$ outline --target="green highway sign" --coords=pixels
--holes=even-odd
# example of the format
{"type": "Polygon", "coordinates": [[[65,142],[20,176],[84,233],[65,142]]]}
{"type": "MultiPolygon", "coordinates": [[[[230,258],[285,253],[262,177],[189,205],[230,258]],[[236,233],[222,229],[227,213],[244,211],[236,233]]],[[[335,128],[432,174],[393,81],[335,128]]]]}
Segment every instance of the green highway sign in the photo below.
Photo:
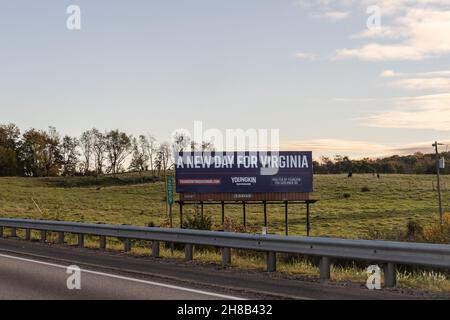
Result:
{"type": "Polygon", "coordinates": [[[167,202],[169,205],[173,205],[174,201],[173,192],[173,177],[171,176],[167,176],[167,180],[166,191],[167,202]]]}

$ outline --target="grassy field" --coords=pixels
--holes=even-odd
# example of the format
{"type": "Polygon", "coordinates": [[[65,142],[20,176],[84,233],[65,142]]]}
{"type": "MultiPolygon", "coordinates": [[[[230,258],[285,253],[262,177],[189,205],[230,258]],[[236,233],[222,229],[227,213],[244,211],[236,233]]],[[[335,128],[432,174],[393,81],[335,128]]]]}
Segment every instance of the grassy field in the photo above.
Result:
{"type": "MultiPolygon", "coordinates": [[[[0,178],[0,217],[22,217],[40,219],[51,219],[119,224],[144,225],[151,223],[157,226],[165,225],[166,221],[163,184],[147,177],[134,174],[124,174],[115,178],[106,176],[97,178],[0,178]]],[[[370,175],[355,175],[350,179],[345,175],[315,175],[315,198],[320,201],[312,207],[312,236],[332,236],[350,238],[370,238],[371,230],[383,232],[405,229],[408,221],[415,221],[425,227],[437,220],[437,192],[433,190],[435,177],[423,175],[383,175],[380,180],[370,175]]],[[[441,291],[450,291],[450,280],[446,274],[421,271],[414,272],[400,272],[399,277],[399,286],[441,291]]],[[[319,271],[307,261],[301,260],[280,261],[278,269],[284,272],[316,277],[319,271]]],[[[338,267],[333,267],[332,276],[335,280],[364,282],[367,276],[361,267],[338,267]]],[[[305,207],[293,204],[290,208],[290,234],[305,235],[305,207]]],[[[264,257],[233,252],[233,265],[242,268],[264,269],[264,257]]],[[[280,205],[268,205],[269,214],[270,232],[284,234],[284,207],[280,205]]],[[[247,208],[248,227],[255,232],[260,232],[263,222],[262,205],[253,205],[247,208]]],[[[195,260],[202,262],[220,262],[220,255],[214,251],[196,251],[195,260]]],[[[242,221],[242,205],[228,205],[226,211],[227,217],[238,222],[242,221]]],[[[445,208],[450,212],[450,176],[444,176],[443,181],[443,199],[445,208]]],[[[219,206],[205,206],[205,214],[211,215],[213,223],[219,228],[221,218],[219,206]]],[[[184,253],[163,248],[162,255],[168,257],[181,258],[184,253]]],[[[137,244],[133,250],[133,254],[148,254],[148,247],[137,244]]],[[[108,247],[121,250],[122,246],[117,239],[108,239],[108,247]]],[[[96,237],[88,237],[85,245],[94,247],[98,246],[96,237]]],[[[194,207],[185,207],[185,216],[194,213],[194,207]]],[[[174,209],[174,223],[178,226],[178,208],[174,209]]],[[[68,240],[75,244],[75,236],[68,236],[68,240]]]]}
{"type": "MultiPolygon", "coordinates": [[[[79,177],[69,178],[0,178],[0,217],[21,217],[121,224],[144,225],[152,223],[158,226],[163,225],[166,219],[163,186],[162,182],[152,182],[151,179],[130,174],[113,177],[88,178],[79,177]]],[[[350,179],[343,175],[315,175],[315,192],[312,196],[320,201],[312,207],[312,236],[333,236],[351,238],[367,238],[369,230],[388,231],[392,229],[405,228],[407,222],[411,220],[427,225],[437,217],[437,192],[433,190],[435,177],[430,175],[385,175],[378,179],[370,175],[355,175],[350,179]],[[363,192],[365,186],[369,191],[363,192]]],[[[289,218],[290,234],[305,235],[305,209],[303,205],[291,205],[289,218]]],[[[268,205],[269,217],[269,232],[274,233],[284,233],[284,207],[280,205],[268,205]]],[[[250,205],[247,209],[248,226],[258,232],[263,224],[262,205],[250,205]]],[[[242,205],[226,205],[226,216],[236,221],[242,222],[242,205]]],[[[443,176],[443,199],[445,208],[450,209],[450,176],[443,176]]],[[[220,206],[205,206],[205,214],[210,215],[214,224],[220,225],[220,206]]],[[[174,208],[174,224],[178,225],[178,208],[174,208]]],[[[185,206],[185,214],[193,213],[195,208],[191,206],[185,206]]]]}

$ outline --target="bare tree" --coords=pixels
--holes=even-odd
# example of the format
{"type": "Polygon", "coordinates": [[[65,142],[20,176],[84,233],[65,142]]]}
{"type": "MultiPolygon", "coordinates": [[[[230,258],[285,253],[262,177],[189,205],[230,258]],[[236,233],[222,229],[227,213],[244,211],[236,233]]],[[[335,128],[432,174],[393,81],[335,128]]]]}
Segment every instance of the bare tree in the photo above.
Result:
{"type": "Polygon", "coordinates": [[[216,150],[212,141],[203,141],[200,143],[197,142],[193,140],[191,142],[190,140],[190,145],[191,151],[196,152],[201,152],[199,151],[206,152],[211,152],[216,150]]]}
{"type": "Polygon", "coordinates": [[[75,174],[77,167],[79,154],[78,150],[79,142],[77,138],[66,135],[63,137],[62,142],[61,149],[63,169],[63,175],[70,176],[75,174]]]}
{"type": "Polygon", "coordinates": [[[108,171],[114,174],[119,173],[122,169],[123,164],[130,152],[132,144],[131,141],[132,137],[123,132],[121,132],[118,130],[110,130],[106,135],[106,149],[110,166],[108,171]]]}
{"type": "Polygon", "coordinates": [[[199,144],[195,141],[193,139],[190,143],[190,147],[192,152],[197,151],[198,145],[199,144]]]}
{"type": "Polygon", "coordinates": [[[201,145],[202,152],[211,152],[215,151],[215,148],[213,142],[209,141],[203,141],[201,145]]]}
{"type": "Polygon", "coordinates": [[[190,137],[182,132],[175,132],[175,133],[172,138],[172,149],[175,155],[176,154],[183,152],[188,150],[185,150],[191,145],[191,141],[190,137]]]}
{"type": "Polygon", "coordinates": [[[62,159],[60,149],[60,141],[61,139],[59,134],[55,127],[49,125],[47,136],[48,134],[48,149],[44,149],[43,156],[44,161],[45,165],[46,176],[51,175],[51,172],[57,162],[61,166],[62,159]]]}
{"type": "Polygon", "coordinates": [[[129,170],[136,171],[140,173],[144,171],[148,170],[148,158],[146,150],[147,146],[147,141],[145,136],[141,135],[139,138],[139,143],[136,138],[134,138],[132,143],[133,149],[132,158],[130,163],[129,170]]]}
{"type": "Polygon", "coordinates": [[[84,132],[83,132],[80,138],[79,142],[82,152],[84,160],[82,166],[83,164],[83,170],[84,174],[88,174],[90,170],[91,166],[91,161],[93,149],[94,137],[93,130],[88,130],[84,132]]]}
{"type": "Polygon", "coordinates": [[[155,177],[155,157],[158,150],[158,146],[156,138],[149,134],[146,139],[146,147],[148,159],[150,165],[150,169],[153,177],[154,175],[155,177]]]}
{"type": "Polygon", "coordinates": [[[168,168],[170,167],[171,151],[171,147],[169,143],[167,142],[163,142],[159,147],[156,155],[155,164],[159,176],[161,175],[161,171],[163,171],[163,175],[165,176],[168,168]]]}
{"type": "Polygon", "coordinates": [[[92,146],[94,158],[95,166],[95,170],[96,174],[102,174],[105,160],[106,144],[106,139],[105,135],[95,128],[92,129],[93,139],[93,146],[92,146]]]}

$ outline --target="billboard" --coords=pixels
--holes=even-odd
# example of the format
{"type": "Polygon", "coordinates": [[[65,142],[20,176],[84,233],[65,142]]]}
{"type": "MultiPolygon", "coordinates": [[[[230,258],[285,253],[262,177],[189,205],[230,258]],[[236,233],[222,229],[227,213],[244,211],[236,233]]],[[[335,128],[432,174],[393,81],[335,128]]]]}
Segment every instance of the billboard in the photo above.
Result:
{"type": "Polygon", "coordinates": [[[300,151],[290,152],[285,151],[281,152],[187,152],[175,155],[176,192],[181,193],[249,193],[292,192],[307,193],[313,191],[313,175],[312,152],[308,151],[300,151]]]}

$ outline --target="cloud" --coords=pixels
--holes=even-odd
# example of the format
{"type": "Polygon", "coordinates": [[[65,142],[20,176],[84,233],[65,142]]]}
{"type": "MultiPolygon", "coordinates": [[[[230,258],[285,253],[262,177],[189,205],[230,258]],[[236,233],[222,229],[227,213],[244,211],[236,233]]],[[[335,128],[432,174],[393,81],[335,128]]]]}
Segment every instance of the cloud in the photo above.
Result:
{"type": "Polygon", "coordinates": [[[367,61],[386,61],[395,60],[402,61],[406,60],[415,61],[444,56],[450,53],[450,0],[379,0],[375,1],[371,0],[296,0],[293,5],[300,6],[304,10],[310,11],[313,17],[327,19],[333,21],[341,21],[354,15],[359,16],[366,13],[368,7],[375,5],[380,8],[381,16],[381,26],[376,28],[365,28],[350,36],[351,39],[368,40],[357,47],[338,48],[333,56],[338,59],[357,59],[367,61]]]}
{"type": "Polygon", "coordinates": [[[397,73],[391,70],[386,70],[382,72],[380,76],[384,78],[388,78],[397,77],[398,75],[397,73]]]}
{"type": "Polygon", "coordinates": [[[296,58],[304,60],[312,60],[316,59],[316,55],[314,53],[308,52],[300,52],[295,55],[296,57],[296,58]]]}
{"type": "Polygon", "coordinates": [[[450,70],[442,70],[426,72],[416,73],[406,73],[402,72],[402,73],[391,70],[386,70],[381,73],[382,78],[383,77],[450,77],[450,70]]]}
{"type": "Polygon", "coordinates": [[[332,21],[338,21],[346,19],[350,17],[350,12],[342,11],[326,11],[321,13],[317,16],[325,18],[332,21]]]}
{"type": "MultiPolygon", "coordinates": [[[[344,20],[350,17],[352,13],[349,6],[344,1],[328,0],[316,0],[312,1],[306,0],[298,0],[293,3],[293,5],[311,11],[310,16],[314,18],[321,18],[326,19],[332,21],[339,21],[344,20]]],[[[349,0],[350,3],[354,0],[349,0]]]]}
{"type": "Polygon", "coordinates": [[[429,90],[442,92],[446,92],[450,91],[450,78],[436,77],[438,78],[415,78],[405,79],[394,81],[389,83],[390,86],[392,86],[404,89],[413,90],[429,90]]]}
{"type": "Polygon", "coordinates": [[[402,73],[396,72],[392,70],[384,70],[380,76],[384,78],[397,78],[397,80],[389,82],[388,85],[399,88],[403,89],[412,90],[428,90],[436,92],[450,92],[450,70],[445,70],[428,72],[418,73],[402,73]]]}
{"type": "MultiPolygon", "coordinates": [[[[389,156],[394,155],[405,155],[412,154],[416,152],[430,153],[433,152],[430,141],[405,144],[398,146],[388,145],[384,144],[358,140],[332,139],[316,139],[312,140],[305,140],[289,141],[281,145],[281,150],[309,150],[313,151],[314,158],[318,158],[322,156],[326,156],[331,157],[337,155],[345,155],[354,158],[361,158],[368,157],[372,158],[389,156]]],[[[450,144],[450,140],[448,141],[443,141],[444,144],[450,144]]]]}
{"type": "Polygon", "coordinates": [[[406,30],[402,28],[398,28],[390,26],[379,26],[381,27],[372,28],[363,30],[355,34],[351,35],[350,39],[363,39],[378,38],[395,39],[399,39],[404,38],[408,35],[406,30]]]}
{"type": "Polygon", "coordinates": [[[420,73],[415,73],[412,75],[423,77],[437,77],[435,76],[442,77],[446,77],[444,76],[450,77],[450,70],[442,70],[440,71],[436,71],[420,73]]]}
{"type": "Polygon", "coordinates": [[[356,119],[359,122],[364,125],[373,127],[390,128],[425,129],[440,131],[450,131],[450,93],[429,95],[421,96],[392,99],[392,109],[362,118],[356,119]]]}
{"type": "Polygon", "coordinates": [[[386,1],[381,1],[381,7],[383,16],[388,14],[392,16],[390,20],[391,24],[380,28],[365,29],[352,37],[357,38],[374,38],[389,39],[396,38],[397,41],[386,43],[382,41],[374,42],[373,41],[356,48],[344,48],[336,50],[336,58],[341,59],[356,59],[368,61],[411,60],[421,60],[429,58],[439,57],[450,54],[450,9],[439,1],[429,1],[428,6],[416,6],[412,5],[406,6],[406,1],[386,1]],[[396,3],[400,7],[395,7],[396,3]]]}
{"type": "Polygon", "coordinates": [[[420,51],[413,47],[408,45],[384,45],[375,43],[371,43],[360,48],[352,49],[340,49],[336,51],[336,57],[339,59],[356,59],[368,61],[375,61],[398,60],[421,60],[432,56],[426,56],[424,52],[420,51]]]}
{"type": "Polygon", "coordinates": [[[339,97],[331,99],[332,102],[345,103],[353,103],[370,102],[375,102],[379,101],[379,98],[364,98],[346,97],[339,97]]]}

